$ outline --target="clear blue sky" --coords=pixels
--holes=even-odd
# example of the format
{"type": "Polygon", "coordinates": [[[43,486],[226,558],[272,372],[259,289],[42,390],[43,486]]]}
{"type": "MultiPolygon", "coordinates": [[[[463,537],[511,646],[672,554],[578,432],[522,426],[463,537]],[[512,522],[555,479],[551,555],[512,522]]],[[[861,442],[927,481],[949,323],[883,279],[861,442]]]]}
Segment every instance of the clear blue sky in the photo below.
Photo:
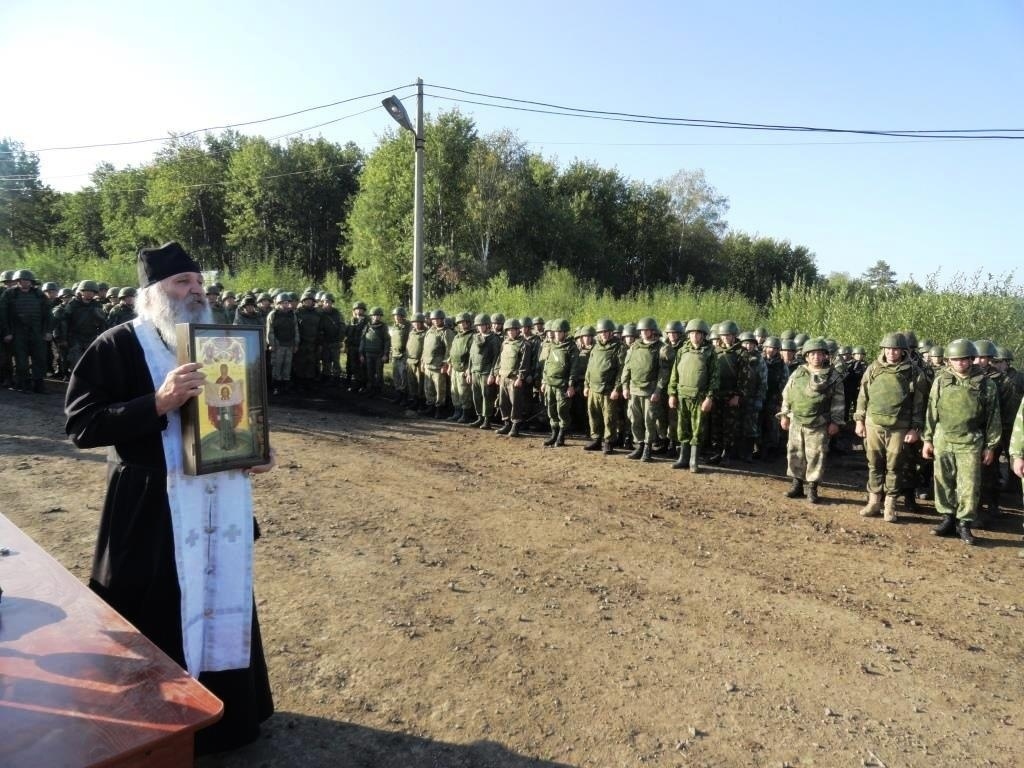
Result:
{"type": "MultiPolygon", "coordinates": [[[[503,2],[293,2],[179,0],[173,3],[4,0],[0,5],[0,72],[4,73],[0,134],[22,141],[28,149],[136,139],[265,117],[425,80],[429,84],[586,108],[679,117],[872,129],[1024,128],[1024,4],[1019,0],[816,2],[503,2]]],[[[653,181],[681,169],[704,168],[708,181],[730,200],[729,226],[810,247],[822,272],[844,271],[856,276],[880,259],[920,281],[939,268],[942,281],[960,271],[1009,272],[1022,262],[1024,141],[928,141],[717,130],[591,121],[463,104],[483,133],[510,127],[535,150],[564,164],[578,157],[616,168],[628,178],[653,181]]],[[[365,113],[308,133],[370,149],[391,124],[377,97],[241,130],[272,137],[368,109],[365,113]]],[[[120,166],[147,162],[158,143],[129,148],[40,153],[44,180],[60,190],[78,189],[101,160],[120,166]]],[[[453,107],[447,99],[427,98],[428,112],[453,107]]]]}

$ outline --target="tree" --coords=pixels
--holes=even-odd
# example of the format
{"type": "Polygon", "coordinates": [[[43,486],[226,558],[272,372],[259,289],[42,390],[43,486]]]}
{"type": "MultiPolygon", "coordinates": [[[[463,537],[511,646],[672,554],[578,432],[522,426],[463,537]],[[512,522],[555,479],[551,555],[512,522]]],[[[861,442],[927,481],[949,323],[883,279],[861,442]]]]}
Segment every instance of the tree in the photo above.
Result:
{"type": "Polygon", "coordinates": [[[720,286],[740,293],[763,305],[767,304],[776,285],[799,281],[805,284],[815,284],[819,279],[814,255],[804,246],[793,246],[787,241],[778,241],[764,237],[753,238],[745,233],[732,232],[723,239],[719,260],[721,280],[720,286]]]}
{"type": "Polygon", "coordinates": [[[117,170],[107,162],[97,167],[91,177],[93,185],[97,189],[98,203],[102,225],[102,248],[109,258],[134,259],[138,249],[146,239],[143,230],[147,214],[146,195],[150,172],[147,168],[128,168],[117,170]]]}
{"type": "MultiPolygon", "coordinates": [[[[509,234],[515,231],[524,206],[524,197],[530,181],[529,155],[524,144],[510,131],[504,131],[485,138],[474,146],[469,169],[471,183],[466,204],[467,217],[473,232],[476,251],[483,279],[492,275],[491,257],[493,249],[505,242],[509,234]]],[[[512,264],[502,263],[497,269],[506,268],[512,264]]]]}
{"type": "Polygon", "coordinates": [[[107,254],[103,244],[103,225],[100,196],[95,186],[88,186],[78,191],[59,195],[56,208],[59,218],[55,228],[58,243],[64,246],[72,256],[79,257],[106,258],[107,254]]]}
{"type": "Polygon", "coordinates": [[[887,290],[895,288],[897,284],[895,271],[883,260],[878,260],[875,265],[864,272],[861,279],[870,288],[876,290],[887,290]]]}
{"type": "Polygon", "coordinates": [[[694,226],[704,227],[719,237],[723,236],[727,227],[725,216],[729,209],[729,202],[727,197],[721,194],[707,181],[703,169],[689,170],[682,169],[666,179],[659,180],[656,185],[664,190],[670,197],[672,210],[683,227],[683,232],[694,226]]]}
{"type": "Polygon", "coordinates": [[[5,138],[0,140],[0,239],[14,246],[45,245],[54,239],[54,228],[58,219],[55,209],[56,195],[51,188],[41,182],[38,156],[25,151],[22,143],[5,138]]]}

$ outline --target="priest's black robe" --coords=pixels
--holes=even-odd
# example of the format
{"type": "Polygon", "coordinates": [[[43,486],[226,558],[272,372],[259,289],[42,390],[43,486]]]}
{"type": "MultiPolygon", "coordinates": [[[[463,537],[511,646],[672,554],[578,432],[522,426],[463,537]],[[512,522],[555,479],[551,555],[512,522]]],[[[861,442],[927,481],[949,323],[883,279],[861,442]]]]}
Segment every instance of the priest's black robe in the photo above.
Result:
{"type": "MultiPolygon", "coordinates": [[[[185,668],[181,622],[180,599],[171,516],[166,490],[167,474],[161,433],[167,426],[167,418],[156,414],[154,383],[132,323],[108,329],[85,351],[71,375],[65,402],[66,432],[80,449],[113,445],[117,460],[110,470],[89,586],[101,597],[177,663],[185,668]]],[[[225,703],[224,716],[219,722],[197,734],[196,749],[200,753],[232,749],[257,738],[260,723],[273,713],[269,679],[254,606],[250,666],[244,669],[200,673],[199,681],[225,703]]]]}

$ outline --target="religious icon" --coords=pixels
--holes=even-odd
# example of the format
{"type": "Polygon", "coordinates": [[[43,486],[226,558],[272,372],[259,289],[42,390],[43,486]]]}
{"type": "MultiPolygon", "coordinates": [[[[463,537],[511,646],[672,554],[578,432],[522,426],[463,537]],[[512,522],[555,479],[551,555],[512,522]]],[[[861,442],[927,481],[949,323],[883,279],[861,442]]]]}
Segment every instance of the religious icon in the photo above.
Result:
{"type": "Polygon", "coordinates": [[[250,326],[178,324],[178,363],[200,362],[206,375],[206,383],[199,396],[188,401],[181,410],[185,473],[195,475],[257,465],[269,461],[269,439],[266,414],[267,404],[263,328],[250,326]]]}

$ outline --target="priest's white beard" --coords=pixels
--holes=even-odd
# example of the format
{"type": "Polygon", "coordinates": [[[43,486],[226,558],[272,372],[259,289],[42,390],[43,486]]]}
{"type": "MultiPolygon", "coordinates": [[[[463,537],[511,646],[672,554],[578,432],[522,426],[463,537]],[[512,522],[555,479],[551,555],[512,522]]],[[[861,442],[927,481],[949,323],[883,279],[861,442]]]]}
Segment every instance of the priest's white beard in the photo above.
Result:
{"type": "Polygon", "coordinates": [[[189,294],[186,298],[180,300],[172,298],[163,288],[159,282],[139,290],[135,308],[139,318],[153,323],[163,341],[173,353],[177,351],[176,323],[208,324],[212,322],[212,314],[205,296],[189,294]]]}

